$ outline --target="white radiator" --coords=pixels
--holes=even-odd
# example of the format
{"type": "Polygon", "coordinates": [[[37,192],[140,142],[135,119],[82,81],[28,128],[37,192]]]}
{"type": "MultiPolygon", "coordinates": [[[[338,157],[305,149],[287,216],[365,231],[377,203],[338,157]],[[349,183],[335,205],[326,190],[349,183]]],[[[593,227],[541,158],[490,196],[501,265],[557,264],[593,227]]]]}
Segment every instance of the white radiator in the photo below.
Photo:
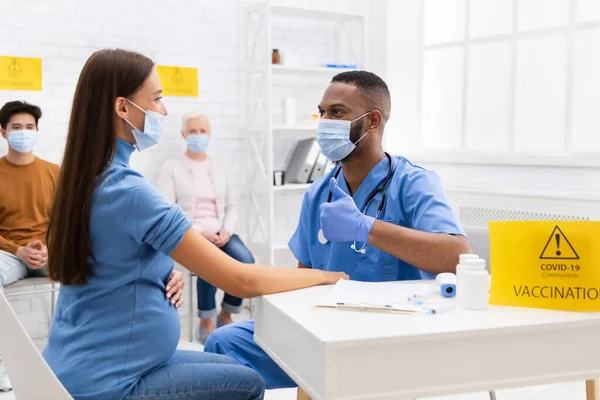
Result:
{"type": "Polygon", "coordinates": [[[470,240],[474,253],[487,260],[490,269],[490,251],[488,229],[488,221],[533,220],[600,220],[600,196],[596,196],[585,193],[568,195],[526,192],[505,192],[493,189],[485,189],[461,188],[447,191],[451,203],[458,215],[470,240]]]}

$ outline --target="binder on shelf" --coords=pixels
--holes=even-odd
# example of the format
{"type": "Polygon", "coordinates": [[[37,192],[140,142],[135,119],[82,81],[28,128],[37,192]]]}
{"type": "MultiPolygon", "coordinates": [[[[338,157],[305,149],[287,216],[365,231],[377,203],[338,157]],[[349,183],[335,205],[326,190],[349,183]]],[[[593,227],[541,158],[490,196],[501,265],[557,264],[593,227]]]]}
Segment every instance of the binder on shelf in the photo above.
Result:
{"type": "Polygon", "coordinates": [[[309,183],[311,183],[315,181],[324,174],[328,161],[326,157],[324,155],[319,152],[315,165],[309,179],[309,183]]]}
{"type": "Polygon", "coordinates": [[[297,143],[285,172],[286,183],[304,184],[308,183],[320,153],[318,144],[315,137],[308,139],[302,140],[297,143]]]}

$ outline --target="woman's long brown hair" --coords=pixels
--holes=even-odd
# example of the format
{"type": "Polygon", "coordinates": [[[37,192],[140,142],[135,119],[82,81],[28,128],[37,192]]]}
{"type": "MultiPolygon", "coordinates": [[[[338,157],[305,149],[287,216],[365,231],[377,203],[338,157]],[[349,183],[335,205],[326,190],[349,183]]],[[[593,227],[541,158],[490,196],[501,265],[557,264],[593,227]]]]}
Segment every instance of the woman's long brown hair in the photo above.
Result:
{"type": "Polygon", "coordinates": [[[65,151],[47,235],[49,277],[66,285],[77,284],[86,284],[93,273],[91,262],[94,258],[89,230],[92,198],[97,179],[108,167],[114,155],[116,144],[116,123],[115,102],[118,97],[130,97],[141,88],[154,67],[153,61],[141,54],[118,49],[96,51],[87,61],[80,75],[73,102],[65,151]]]}

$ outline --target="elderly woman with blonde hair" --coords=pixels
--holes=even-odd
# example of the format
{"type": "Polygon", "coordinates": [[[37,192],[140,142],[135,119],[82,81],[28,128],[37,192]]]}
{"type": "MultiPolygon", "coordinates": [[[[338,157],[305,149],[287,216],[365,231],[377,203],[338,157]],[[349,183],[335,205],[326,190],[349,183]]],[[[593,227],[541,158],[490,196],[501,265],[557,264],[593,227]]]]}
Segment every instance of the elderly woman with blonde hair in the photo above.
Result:
{"type": "MultiPolygon", "coordinates": [[[[231,257],[243,263],[254,263],[253,256],[238,236],[234,234],[237,217],[237,205],[231,182],[224,167],[213,157],[207,154],[211,136],[210,124],[206,115],[193,111],[185,114],[182,121],[182,137],[186,140],[187,148],[186,153],[163,164],[157,183],[158,188],[168,200],[180,206],[193,223],[193,227],[207,239],[231,257]]],[[[221,312],[217,315],[215,296],[217,288],[199,277],[197,281],[198,311],[200,325],[196,330],[196,339],[203,344],[208,336],[215,328],[213,318],[216,317],[217,328],[232,322],[231,314],[240,312],[242,299],[226,293],[222,303],[221,312]]]]}

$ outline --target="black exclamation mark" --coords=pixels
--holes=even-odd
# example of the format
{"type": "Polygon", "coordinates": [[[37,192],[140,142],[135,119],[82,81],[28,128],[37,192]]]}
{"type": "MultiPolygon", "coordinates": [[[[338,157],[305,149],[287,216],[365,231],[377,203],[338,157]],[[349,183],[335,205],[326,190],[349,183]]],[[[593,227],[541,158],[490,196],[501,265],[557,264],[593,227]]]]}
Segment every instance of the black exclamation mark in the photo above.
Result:
{"type": "Polygon", "coordinates": [[[559,256],[561,255],[560,246],[560,234],[556,234],[555,237],[557,245],[557,248],[556,255],[559,256]]]}

